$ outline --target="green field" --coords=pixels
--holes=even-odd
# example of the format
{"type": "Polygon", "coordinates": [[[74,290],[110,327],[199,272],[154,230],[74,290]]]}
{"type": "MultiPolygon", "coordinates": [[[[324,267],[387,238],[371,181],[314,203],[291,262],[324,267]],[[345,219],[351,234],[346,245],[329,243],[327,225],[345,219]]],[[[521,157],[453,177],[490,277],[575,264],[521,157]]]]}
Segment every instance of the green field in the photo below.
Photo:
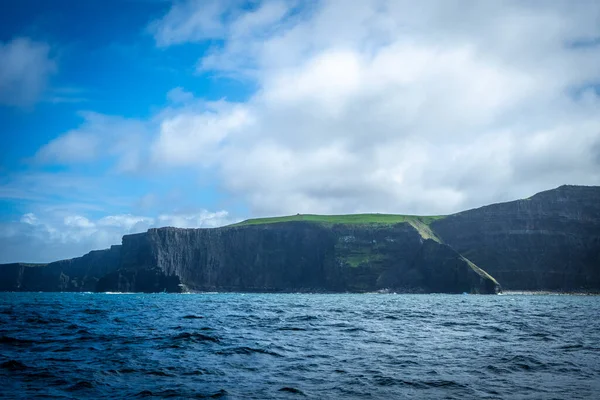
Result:
{"type": "Polygon", "coordinates": [[[373,224],[383,224],[388,225],[406,222],[421,225],[428,225],[432,222],[438,219],[444,218],[444,216],[419,216],[388,214],[374,214],[327,215],[300,214],[289,216],[250,219],[229,226],[242,226],[253,225],[272,224],[285,222],[304,221],[326,224],[343,224],[350,225],[373,224]]]}

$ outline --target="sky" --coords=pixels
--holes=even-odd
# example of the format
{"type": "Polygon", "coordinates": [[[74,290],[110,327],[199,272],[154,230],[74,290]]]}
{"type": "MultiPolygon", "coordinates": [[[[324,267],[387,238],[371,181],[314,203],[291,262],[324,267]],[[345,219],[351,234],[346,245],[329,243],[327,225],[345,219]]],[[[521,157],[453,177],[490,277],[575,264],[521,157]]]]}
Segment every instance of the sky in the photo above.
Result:
{"type": "Polygon", "coordinates": [[[564,184],[600,185],[600,2],[593,0],[564,1],[386,0],[250,0],[185,0],[172,2],[156,0],[8,0],[0,2],[0,262],[45,262],[72,257],[120,243],[122,235],[162,226],[205,228],[221,226],[247,218],[301,213],[338,214],[365,212],[438,215],[528,196],[564,184]]]}

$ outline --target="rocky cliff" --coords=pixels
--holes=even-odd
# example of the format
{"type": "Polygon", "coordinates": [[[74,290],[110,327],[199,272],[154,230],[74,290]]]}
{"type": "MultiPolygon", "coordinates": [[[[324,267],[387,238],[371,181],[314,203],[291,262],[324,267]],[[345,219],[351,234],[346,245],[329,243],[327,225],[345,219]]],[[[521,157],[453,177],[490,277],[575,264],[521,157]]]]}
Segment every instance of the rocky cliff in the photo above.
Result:
{"type": "Polygon", "coordinates": [[[499,283],[507,289],[544,290],[600,290],[600,188],[565,186],[522,200],[488,206],[441,218],[408,217],[376,215],[339,218],[312,216],[305,218],[299,216],[257,221],[214,229],[187,229],[169,228],[151,229],[145,233],[124,236],[122,245],[106,250],[92,252],[82,257],[43,265],[11,264],[0,265],[0,290],[43,291],[77,291],[176,292],[184,290],[209,291],[295,291],[359,292],[385,290],[408,292],[493,293],[499,289],[499,283]]]}
{"type": "Polygon", "coordinates": [[[95,291],[99,280],[103,276],[119,268],[121,257],[121,246],[116,245],[106,250],[93,251],[81,257],[59,261],[48,264],[31,264],[17,263],[0,265],[0,291],[95,291]]]}
{"type": "Polygon", "coordinates": [[[477,265],[481,266],[502,284],[503,288],[517,290],[562,290],[566,291],[591,290],[600,291],[600,187],[562,186],[556,189],[539,193],[527,199],[491,205],[459,213],[433,222],[430,226],[445,242],[477,265]]]}
{"type": "Polygon", "coordinates": [[[284,223],[205,229],[184,229],[170,228],[152,229],[143,234],[124,236],[120,267],[99,280],[97,291],[172,291],[183,290],[210,291],[371,291],[385,289],[421,292],[475,292],[488,293],[496,291],[496,283],[482,271],[475,269],[454,250],[431,239],[424,239],[414,227],[409,224],[360,226],[326,225],[310,222],[288,222],[284,223]],[[139,286],[139,274],[155,276],[153,285],[139,286]]]}
{"type": "Polygon", "coordinates": [[[13,264],[0,267],[3,283],[2,290],[31,290],[147,292],[192,290],[201,291],[303,291],[362,292],[386,289],[412,292],[493,293],[497,290],[496,281],[451,248],[433,239],[425,238],[412,224],[335,225],[301,221],[270,224],[226,227],[213,229],[190,229],[168,228],[152,229],[145,233],[124,236],[122,246],[114,246],[110,250],[93,252],[83,257],[34,267],[21,264],[13,264]]]}

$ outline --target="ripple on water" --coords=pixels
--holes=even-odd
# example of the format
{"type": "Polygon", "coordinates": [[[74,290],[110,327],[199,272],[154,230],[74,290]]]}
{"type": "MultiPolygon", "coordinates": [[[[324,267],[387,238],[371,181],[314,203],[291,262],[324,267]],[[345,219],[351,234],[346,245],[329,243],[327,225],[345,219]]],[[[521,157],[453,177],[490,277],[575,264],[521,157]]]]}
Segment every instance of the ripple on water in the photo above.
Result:
{"type": "Polygon", "coordinates": [[[32,340],[25,339],[21,339],[9,336],[0,336],[0,344],[14,346],[22,347],[26,346],[30,346],[36,342],[32,340]]]}
{"type": "Polygon", "coordinates": [[[27,366],[21,362],[16,360],[10,360],[0,364],[0,368],[15,371],[22,371],[28,368],[27,367],[27,366]]]}
{"type": "Polygon", "coordinates": [[[0,293],[0,389],[7,398],[37,398],[43,395],[59,398],[244,398],[267,399],[292,398],[398,398],[499,399],[551,397],[556,399],[591,398],[600,391],[600,318],[600,297],[550,296],[470,296],[430,295],[313,295],[265,294],[121,295],[62,293],[0,293]]]}
{"type": "Polygon", "coordinates": [[[186,319],[202,319],[205,317],[189,314],[191,315],[186,315],[183,317],[181,318],[186,319]]]}
{"type": "Polygon", "coordinates": [[[172,337],[172,340],[176,342],[184,341],[193,342],[211,342],[218,343],[221,341],[216,337],[200,333],[196,333],[184,332],[172,337]]]}
{"type": "Polygon", "coordinates": [[[216,354],[223,355],[243,355],[262,354],[277,357],[282,357],[284,356],[276,352],[258,348],[254,348],[245,346],[240,346],[242,347],[237,347],[229,348],[217,351],[216,354]]]}
{"type": "Polygon", "coordinates": [[[303,396],[305,396],[304,392],[299,389],[292,387],[283,387],[278,390],[281,392],[285,392],[303,396]]]}

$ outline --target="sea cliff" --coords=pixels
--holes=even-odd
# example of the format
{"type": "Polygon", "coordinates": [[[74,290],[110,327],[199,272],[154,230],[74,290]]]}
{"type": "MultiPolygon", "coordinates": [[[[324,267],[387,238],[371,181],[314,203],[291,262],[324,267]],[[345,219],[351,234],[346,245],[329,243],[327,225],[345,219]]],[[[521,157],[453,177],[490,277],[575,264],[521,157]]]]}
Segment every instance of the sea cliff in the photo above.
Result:
{"type": "Polygon", "coordinates": [[[431,227],[446,243],[494,276],[508,290],[598,291],[600,287],[600,187],[562,186],[556,189],[539,193],[527,199],[491,205],[463,212],[432,222],[431,227]]]}
{"type": "Polygon", "coordinates": [[[386,291],[421,293],[495,293],[503,288],[513,290],[597,291],[600,287],[600,187],[562,186],[527,199],[492,205],[447,216],[427,217],[372,214],[344,216],[295,216],[247,221],[222,228],[202,229],[161,228],[123,237],[122,244],[106,250],[94,251],[78,258],[41,265],[15,263],[0,265],[0,291],[111,291],[134,292],[227,291],[292,292],[357,292],[386,291]]]}

